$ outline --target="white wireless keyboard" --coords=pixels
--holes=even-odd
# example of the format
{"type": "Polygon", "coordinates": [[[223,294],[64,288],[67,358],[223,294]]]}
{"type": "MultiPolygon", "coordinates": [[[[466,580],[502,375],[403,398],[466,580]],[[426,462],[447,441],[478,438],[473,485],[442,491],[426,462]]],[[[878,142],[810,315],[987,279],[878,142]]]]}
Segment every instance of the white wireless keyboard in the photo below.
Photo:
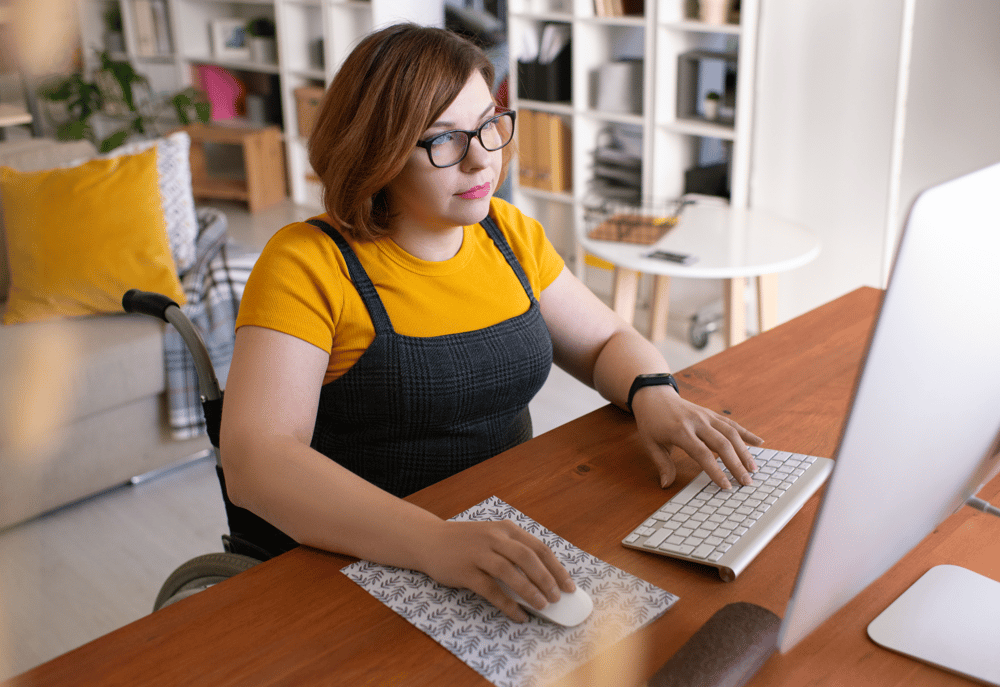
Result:
{"type": "Polygon", "coordinates": [[[628,535],[622,543],[628,547],[716,567],[723,581],[733,581],[818,489],[830,474],[833,464],[831,459],[753,447],[749,447],[758,467],[753,486],[741,486],[723,465],[719,463],[734,488],[727,490],[719,488],[704,471],[628,535]]]}

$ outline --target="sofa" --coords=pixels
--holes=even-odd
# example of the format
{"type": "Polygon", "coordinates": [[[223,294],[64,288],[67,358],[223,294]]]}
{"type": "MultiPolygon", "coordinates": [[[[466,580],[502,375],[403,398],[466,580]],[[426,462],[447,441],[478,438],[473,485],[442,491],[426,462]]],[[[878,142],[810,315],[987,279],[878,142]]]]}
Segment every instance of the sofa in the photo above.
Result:
{"type": "MultiPolygon", "coordinates": [[[[211,448],[206,436],[177,440],[169,427],[164,356],[165,323],[143,316],[111,312],[0,326],[0,530],[130,481],[134,477],[174,465],[211,448]]],[[[92,145],[86,141],[65,143],[42,139],[0,142],[0,165],[21,171],[47,170],[97,155],[92,145]]],[[[7,262],[8,237],[0,243],[0,310],[8,299],[9,269],[7,262]]],[[[4,239],[3,223],[0,219],[0,239],[4,239]]]]}

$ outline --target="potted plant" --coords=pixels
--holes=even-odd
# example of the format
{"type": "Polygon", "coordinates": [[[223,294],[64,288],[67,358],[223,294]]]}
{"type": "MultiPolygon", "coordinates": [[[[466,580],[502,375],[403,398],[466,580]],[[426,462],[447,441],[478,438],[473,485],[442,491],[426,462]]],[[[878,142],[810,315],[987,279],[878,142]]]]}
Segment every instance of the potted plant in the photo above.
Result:
{"type": "Polygon", "coordinates": [[[266,64],[275,64],[277,54],[276,45],[276,29],[275,22],[269,17],[258,17],[250,20],[246,25],[245,30],[248,37],[251,58],[254,62],[266,64]]]}
{"type": "Polygon", "coordinates": [[[153,138],[163,135],[162,125],[169,128],[190,124],[195,120],[207,123],[210,117],[210,104],[204,93],[190,87],[169,95],[153,95],[146,77],[136,72],[129,62],[113,59],[108,51],[98,53],[100,65],[89,80],[82,74],[74,73],[45,83],[38,90],[38,97],[47,105],[46,113],[56,126],[56,137],[60,140],[90,140],[103,153],[119,147],[132,137],[153,138]],[[115,128],[110,134],[103,134],[108,128],[115,128]]]}
{"type": "Polygon", "coordinates": [[[717,119],[719,111],[720,95],[719,93],[713,91],[706,94],[703,103],[703,107],[705,118],[713,121],[717,119]]]}
{"type": "Polygon", "coordinates": [[[118,2],[114,2],[106,8],[103,14],[105,29],[103,38],[105,49],[110,53],[125,53],[125,47],[123,29],[123,21],[120,6],[118,2]]]}

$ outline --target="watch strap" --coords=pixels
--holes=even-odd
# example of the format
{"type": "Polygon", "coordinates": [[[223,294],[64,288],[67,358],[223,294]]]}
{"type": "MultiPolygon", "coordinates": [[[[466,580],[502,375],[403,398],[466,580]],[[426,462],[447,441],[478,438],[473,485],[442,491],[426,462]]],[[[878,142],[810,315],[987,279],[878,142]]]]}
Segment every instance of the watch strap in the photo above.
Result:
{"type": "Polygon", "coordinates": [[[632,403],[635,393],[640,389],[649,386],[671,385],[679,395],[678,385],[672,374],[668,373],[658,373],[654,374],[640,374],[634,380],[630,388],[626,404],[629,412],[632,412],[632,403]]]}

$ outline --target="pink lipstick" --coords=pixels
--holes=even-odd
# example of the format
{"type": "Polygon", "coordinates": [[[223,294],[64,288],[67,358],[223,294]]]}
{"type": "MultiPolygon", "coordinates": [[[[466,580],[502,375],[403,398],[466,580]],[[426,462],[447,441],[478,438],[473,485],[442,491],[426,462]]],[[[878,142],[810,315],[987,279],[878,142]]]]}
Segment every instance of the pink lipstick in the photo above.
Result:
{"type": "Polygon", "coordinates": [[[476,199],[481,198],[489,194],[492,185],[488,182],[485,184],[474,187],[463,193],[459,194],[462,199],[476,199]]]}

